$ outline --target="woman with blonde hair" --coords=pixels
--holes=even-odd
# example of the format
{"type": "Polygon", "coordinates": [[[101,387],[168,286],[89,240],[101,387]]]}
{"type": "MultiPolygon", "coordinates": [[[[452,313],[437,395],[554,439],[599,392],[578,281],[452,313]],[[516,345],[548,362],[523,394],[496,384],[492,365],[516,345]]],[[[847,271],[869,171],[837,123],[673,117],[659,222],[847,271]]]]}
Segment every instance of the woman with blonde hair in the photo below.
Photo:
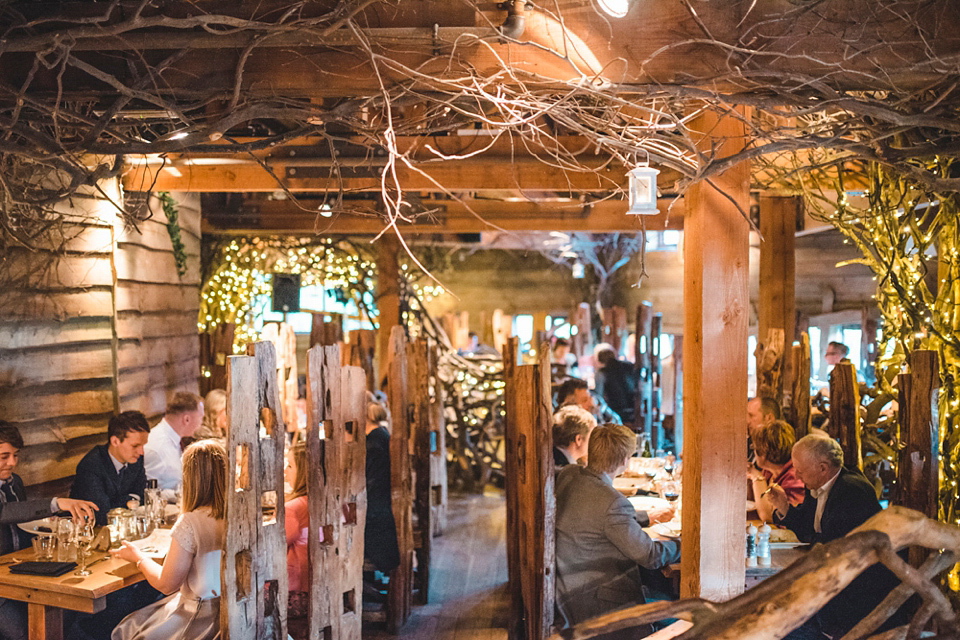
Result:
{"type": "Polygon", "coordinates": [[[194,441],[213,438],[221,439],[226,437],[226,416],[227,394],[223,389],[213,389],[204,397],[204,414],[201,425],[193,436],[194,441]]]}
{"type": "Polygon", "coordinates": [[[307,612],[309,585],[309,559],[308,555],[309,523],[307,488],[307,471],[308,467],[305,444],[301,442],[292,446],[288,452],[285,479],[292,489],[285,499],[285,528],[287,548],[289,602],[288,607],[288,614],[291,618],[305,616],[307,612]]]}
{"type": "Polygon", "coordinates": [[[162,565],[144,555],[137,547],[123,541],[123,547],[112,552],[114,556],[135,564],[150,585],[169,596],[126,617],[112,633],[111,640],[211,640],[219,636],[219,598],[221,590],[221,561],[225,532],[225,495],[227,456],[223,443],[213,440],[205,440],[189,445],[183,455],[183,511],[172,529],[170,549],[162,565]]]}

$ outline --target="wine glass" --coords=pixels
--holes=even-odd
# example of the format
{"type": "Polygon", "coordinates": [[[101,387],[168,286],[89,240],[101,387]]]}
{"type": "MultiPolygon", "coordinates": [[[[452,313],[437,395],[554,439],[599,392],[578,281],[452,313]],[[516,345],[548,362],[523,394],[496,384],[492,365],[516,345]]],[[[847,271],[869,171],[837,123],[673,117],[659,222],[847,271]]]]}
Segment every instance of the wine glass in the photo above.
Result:
{"type": "Polygon", "coordinates": [[[80,569],[73,574],[77,576],[88,576],[92,574],[87,568],[87,560],[91,544],[95,537],[94,526],[92,521],[85,521],[78,524],[76,531],[76,537],[78,549],[77,551],[80,564],[80,569]]]}
{"type": "Polygon", "coordinates": [[[679,488],[676,482],[670,480],[666,480],[661,483],[661,494],[662,498],[672,503],[677,501],[680,496],[679,488]]]}

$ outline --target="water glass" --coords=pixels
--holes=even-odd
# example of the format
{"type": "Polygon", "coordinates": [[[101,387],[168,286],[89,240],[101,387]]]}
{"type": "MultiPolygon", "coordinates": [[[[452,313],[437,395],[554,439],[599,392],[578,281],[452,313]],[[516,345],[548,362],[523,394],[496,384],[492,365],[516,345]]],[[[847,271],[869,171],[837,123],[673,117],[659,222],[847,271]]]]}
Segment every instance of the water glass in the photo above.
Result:
{"type": "Polygon", "coordinates": [[[61,518],[57,524],[56,535],[57,539],[56,550],[58,560],[64,562],[74,561],[76,558],[76,546],[74,542],[74,526],[72,520],[65,518],[61,518]]]}
{"type": "Polygon", "coordinates": [[[53,558],[56,539],[52,534],[41,533],[33,538],[32,543],[36,561],[51,561],[53,558]]]}

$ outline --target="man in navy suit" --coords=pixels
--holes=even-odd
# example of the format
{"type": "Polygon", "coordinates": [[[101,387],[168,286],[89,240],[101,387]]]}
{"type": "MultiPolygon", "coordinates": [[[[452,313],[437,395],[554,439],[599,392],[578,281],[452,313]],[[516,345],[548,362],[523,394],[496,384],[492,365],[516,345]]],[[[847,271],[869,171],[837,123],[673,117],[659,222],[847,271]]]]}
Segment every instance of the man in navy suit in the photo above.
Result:
{"type": "MultiPolygon", "coordinates": [[[[881,510],[874,487],[860,471],[845,468],[842,450],[838,442],[825,435],[810,434],[797,441],[792,450],[792,459],[797,477],[806,487],[804,502],[797,506],[790,506],[783,488],[771,484],[771,500],[775,508],[774,521],[792,530],[801,542],[824,543],[843,537],[881,510]]],[[[876,565],[865,571],[821,609],[818,615],[794,633],[797,638],[841,637],[867,615],[899,583],[894,574],[884,567],[876,565]]],[[[901,620],[895,614],[883,629],[901,620]]]]}
{"type": "Polygon", "coordinates": [[[128,502],[135,499],[143,502],[146,483],[143,455],[150,429],[144,414],[138,411],[125,411],[111,418],[108,424],[108,442],[94,447],[79,463],[71,490],[71,497],[90,501],[98,505],[97,524],[102,526],[107,524],[107,513],[115,507],[128,507],[128,502]]]}
{"type": "MultiPolygon", "coordinates": [[[[29,539],[15,524],[46,517],[63,510],[70,511],[74,517],[93,517],[96,506],[88,502],[63,498],[27,500],[24,485],[20,477],[14,472],[19,460],[19,450],[23,448],[23,439],[17,428],[0,419],[0,554],[6,554],[30,545],[29,539]]],[[[27,636],[26,603],[0,598],[0,640],[19,640],[27,636]]]]}

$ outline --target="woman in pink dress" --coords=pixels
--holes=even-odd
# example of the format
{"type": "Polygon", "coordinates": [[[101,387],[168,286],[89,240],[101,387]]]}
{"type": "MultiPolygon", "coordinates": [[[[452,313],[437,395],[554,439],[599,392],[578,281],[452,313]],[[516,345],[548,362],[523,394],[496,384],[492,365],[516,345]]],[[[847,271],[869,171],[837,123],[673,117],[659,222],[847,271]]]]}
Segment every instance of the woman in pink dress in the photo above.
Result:
{"type": "Polygon", "coordinates": [[[783,420],[776,420],[757,429],[752,437],[757,463],[761,470],[748,469],[748,477],[752,484],[758,518],[766,522],[771,522],[774,508],[767,491],[771,484],[776,484],[783,488],[791,505],[799,505],[804,500],[804,486],[796,476],[791,457],[791,452],[796,439],[793,427],[783,420]]]}

